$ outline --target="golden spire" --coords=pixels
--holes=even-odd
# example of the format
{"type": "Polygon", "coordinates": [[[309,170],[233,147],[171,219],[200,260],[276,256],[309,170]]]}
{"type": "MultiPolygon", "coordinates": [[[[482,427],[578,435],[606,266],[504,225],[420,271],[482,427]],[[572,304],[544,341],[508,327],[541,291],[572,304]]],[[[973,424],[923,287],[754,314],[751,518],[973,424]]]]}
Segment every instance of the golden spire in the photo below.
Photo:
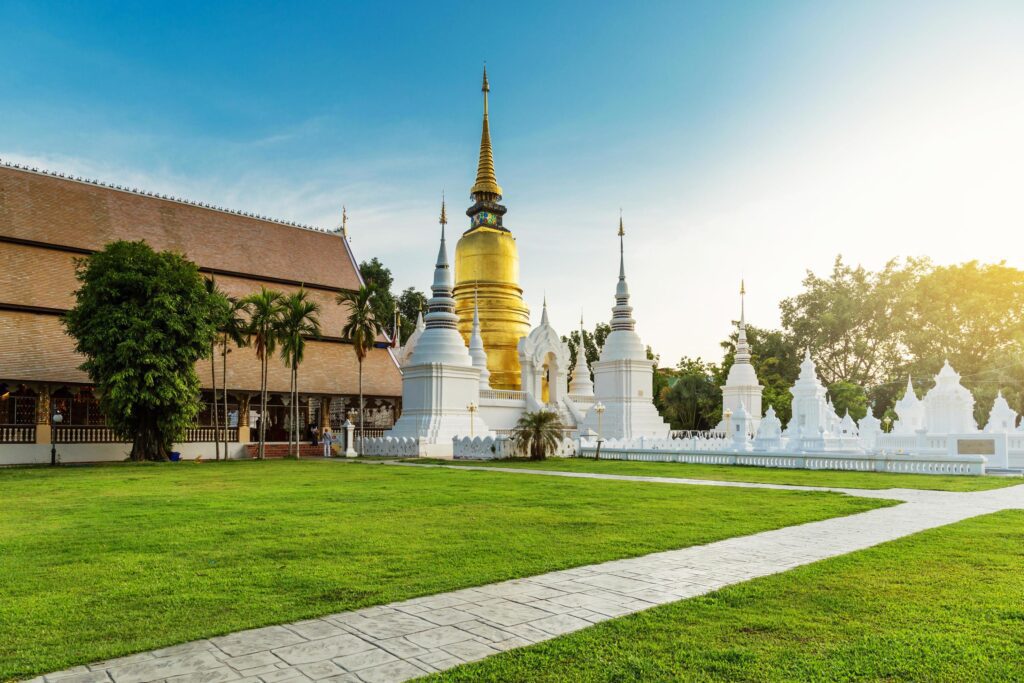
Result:
{"type": "Polygon", "coordinates": [[[442,225],[442,229],[447,223],[446,208],[445,199],[443,193],[442,199],[442,203],[440,219],[440,224],[442,225]]]}
{"type": "Polygon", "coordinates": [[[493,153],[489,130],[488,101],[489,85],[485,66],[484,66],[482,87],[483,97],[483,118],[481,142],[479,156],[478,171],[475,183],[471,190],[471,194],[478,200],[482,199],[477,195],[492,195],[497,198],[501,198],[502,188],[498,185],[494,168],[493,153]]]}

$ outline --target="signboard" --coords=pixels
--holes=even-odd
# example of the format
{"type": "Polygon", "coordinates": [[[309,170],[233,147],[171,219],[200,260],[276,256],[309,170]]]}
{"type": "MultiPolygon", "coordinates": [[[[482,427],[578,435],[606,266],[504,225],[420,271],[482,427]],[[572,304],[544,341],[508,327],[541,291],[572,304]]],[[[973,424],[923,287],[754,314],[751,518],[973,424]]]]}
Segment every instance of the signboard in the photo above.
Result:
{"type": "Polygon", "coordinates": [[[995,440],[990,438],[988,439],[967,439],[961,438],[957,440],[957,453],[963,455],[980,455],[991,456],[995,455],[995,440]]]}

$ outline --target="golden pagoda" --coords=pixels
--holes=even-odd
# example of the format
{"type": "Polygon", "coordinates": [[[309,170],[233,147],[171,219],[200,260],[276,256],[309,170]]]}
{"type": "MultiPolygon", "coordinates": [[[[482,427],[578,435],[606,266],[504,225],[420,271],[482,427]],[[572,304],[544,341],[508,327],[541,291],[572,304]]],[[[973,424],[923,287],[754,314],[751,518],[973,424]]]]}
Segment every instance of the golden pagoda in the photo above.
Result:
{"type": "Polygon", "coordinates": [[[522,289],[519,284],[519,259],[515,238],[501,222],[507,209],[499,203],[503,194],[495,175],[488,116],[488,100],[489,86],[485,67],[483,75],[483,123],[477,177],[470,194],[475,203],[465,212],[471,220],[470,227],[458,241],[455,253],[455,283],[454,294],[459,321],[459,331],[468,343],[472,330],[475,297],[478,301],[481,330],[492,389],[520,389],[520,367],[517,348],[519,339],[529,334],[529,311],[522,298],[522,289]]]}

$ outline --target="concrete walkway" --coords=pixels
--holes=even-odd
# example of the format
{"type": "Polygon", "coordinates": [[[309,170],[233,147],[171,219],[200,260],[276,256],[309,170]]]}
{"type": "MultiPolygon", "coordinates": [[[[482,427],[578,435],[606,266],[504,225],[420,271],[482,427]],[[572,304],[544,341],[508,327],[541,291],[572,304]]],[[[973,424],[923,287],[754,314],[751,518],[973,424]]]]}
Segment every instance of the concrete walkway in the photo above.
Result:
{"type": "Polygon", "coordinates": [[[984,492],[956,493],[899,489],[877,490],[841,489],[483,467],[461,467],[457,468],[528,475],[579,477],[661,483],[797,490],[832,490],[859,496],[904,500],[902,505],[692,547],[583,567],[327,616],[317,619],[251,630],[80,667],[34,679],[35,683],[151,683],[162,680],[171,683],[303,683],[308,680],[335,683],[403,681],[470,662],[507,650],[551,639],[598,622],[699,595],[733,584],[869,547],[924,530],[1004,509],[1024,509],[1024,485],[984,492]]]}

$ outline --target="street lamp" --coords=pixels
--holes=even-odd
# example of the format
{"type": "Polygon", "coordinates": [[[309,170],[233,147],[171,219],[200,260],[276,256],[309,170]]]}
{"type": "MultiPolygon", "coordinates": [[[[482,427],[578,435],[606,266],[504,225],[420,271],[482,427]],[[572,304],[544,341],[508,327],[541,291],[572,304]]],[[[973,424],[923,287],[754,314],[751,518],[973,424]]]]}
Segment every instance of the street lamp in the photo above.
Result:
{"type": "MultiPolygon", "coordinates": [[[[51,435],[51,466],[55,466],[57,463],[56,443],[51,435]]],[[[59,424],[63,422],[63,417],[59,411],[60,410],[56,410],[51,418],[53,424],[59,424]]]]}
{"type": "Polygon", "coordinates": [[[885,416],[882,420],[885,426],[885,432],[890,434],[892,420],[890,416],[885,416]]]}
{"type": "Polygon", "coordinates": [[[478,409],[478,407],[475,403],[471,402],[467,405],[467,409],[470,414],[471,421],[470,436],[472,439],[474,436],[474,419],[475,413],[478,409]]]}
{"type": "Polygon", "coordinates": [[[598,419],[598,425],[597,446],[595,452],[595,460],[599,459],[600,450],[602,441],[602,423],[603,413],[605,412],[606,408],[603,403],[597,402],[594,407],[594,411],[596,412],[598,419]]]}

